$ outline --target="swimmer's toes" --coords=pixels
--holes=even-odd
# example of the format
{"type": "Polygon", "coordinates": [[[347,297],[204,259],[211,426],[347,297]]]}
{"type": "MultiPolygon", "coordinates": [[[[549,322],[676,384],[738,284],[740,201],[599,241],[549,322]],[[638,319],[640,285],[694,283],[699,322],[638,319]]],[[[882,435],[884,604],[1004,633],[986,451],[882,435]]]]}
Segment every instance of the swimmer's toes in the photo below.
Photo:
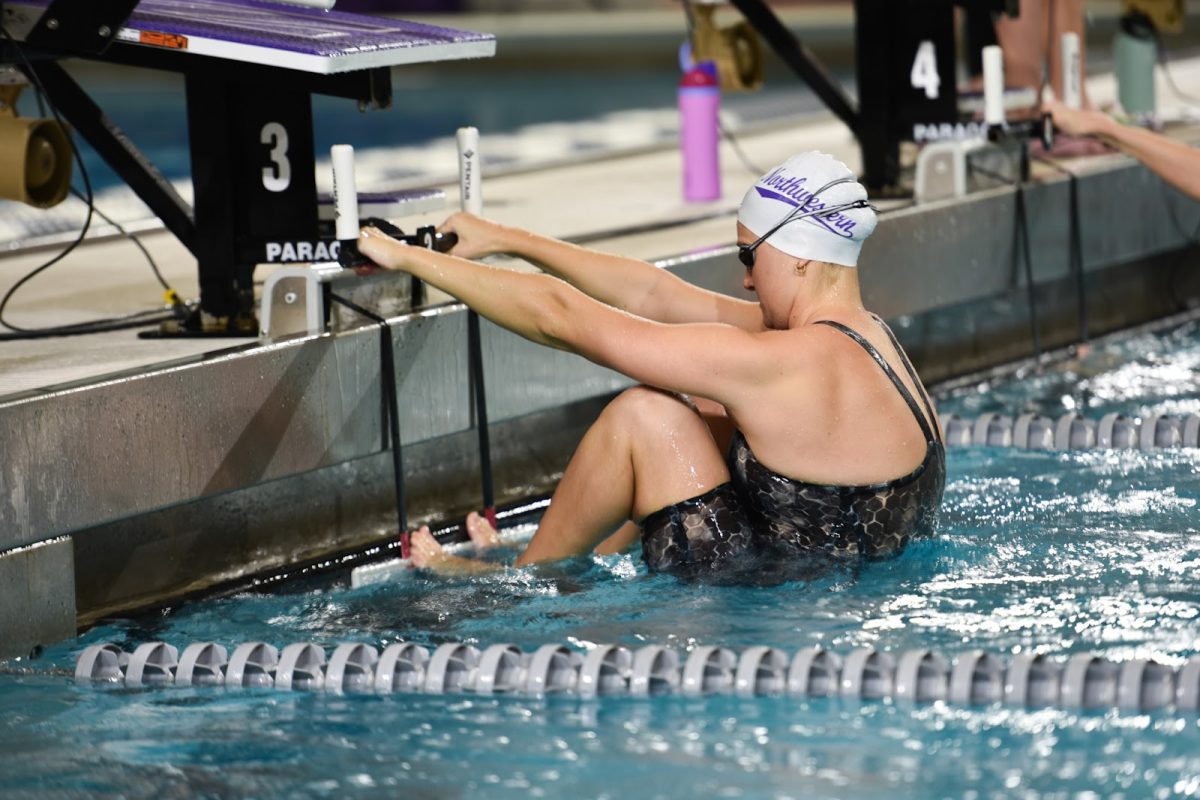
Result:
{"type": "Polygon", "coordinates": [[[410,560],[413,565],[420,568],[429,567],[442,551],[441,545],[435,540],[427,526],[422,526],[411,535],[410,548],[410,560]]]}
{"type": "Polygon", "coordinates": [[[477,512],[471,512],[466,519],[466,525],[468,536],[477,547],[483,548],[495,546],[501,544],[498,533],[488,520],[482,517],[477,512]]]}

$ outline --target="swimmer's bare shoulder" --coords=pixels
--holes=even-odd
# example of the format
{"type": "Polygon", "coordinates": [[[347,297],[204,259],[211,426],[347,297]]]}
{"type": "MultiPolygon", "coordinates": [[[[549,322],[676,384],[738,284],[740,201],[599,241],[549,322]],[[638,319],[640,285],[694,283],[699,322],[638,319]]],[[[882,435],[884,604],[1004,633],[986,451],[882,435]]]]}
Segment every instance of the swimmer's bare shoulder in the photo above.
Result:
{"type": "Polygon", "coordinates": [[[786,414],[789,409],[798,409],[825,398],[836,381],[836,375],[845,366],[830,359],[831,344],[823,325],[807,325],[787,330],[770,330],[749,334],[756,342],[756,347],[761,363],[770,365],[761,380],[753,386],[746,386],[744,395],[728,405],[734,414],[752,405],[761,414],[765,402],[773,409],[786,414]]]}

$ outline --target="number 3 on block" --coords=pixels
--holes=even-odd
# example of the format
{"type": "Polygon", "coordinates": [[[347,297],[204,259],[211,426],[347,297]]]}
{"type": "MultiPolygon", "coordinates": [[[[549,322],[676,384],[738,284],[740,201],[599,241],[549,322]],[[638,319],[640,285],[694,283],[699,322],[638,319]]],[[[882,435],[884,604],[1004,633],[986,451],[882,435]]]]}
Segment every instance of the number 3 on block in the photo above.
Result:
{"type": "Polygon", "coordinates": [[[260,135],[260,142],[270,147],[270,157],[271,165],[262,168],[262,182],[265,189],[270,192],[282,192],[287,190],[290,185],[290,162],[287,157],[289,141],[286,128],[278,122],[269,122],[262,127],[260,135]]]}
{"type": "Polygon", "coordinates": [[[940,79],[937,68],[936,51],[934,42],[930,40],[921,42],[917,49],[910,75],[911,83],[914,89],[923,90],[928,99],[937,99],[939,95],[940,79]]]}

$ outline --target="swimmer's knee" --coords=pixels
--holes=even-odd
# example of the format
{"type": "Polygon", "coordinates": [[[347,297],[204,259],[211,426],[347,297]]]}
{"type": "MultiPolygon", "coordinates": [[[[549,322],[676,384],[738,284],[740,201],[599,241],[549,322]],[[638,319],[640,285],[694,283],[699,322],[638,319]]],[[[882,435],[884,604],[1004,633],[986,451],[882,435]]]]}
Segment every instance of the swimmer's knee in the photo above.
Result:
{"type": "Polygon", "coordinates": [[[656,421],[660,423],[672,419],[700,421],[700,417],[695,407],[686,396],[644,385],[639,385],[623,391],[605,408],[605,414],[636,422],[656,421]]]}

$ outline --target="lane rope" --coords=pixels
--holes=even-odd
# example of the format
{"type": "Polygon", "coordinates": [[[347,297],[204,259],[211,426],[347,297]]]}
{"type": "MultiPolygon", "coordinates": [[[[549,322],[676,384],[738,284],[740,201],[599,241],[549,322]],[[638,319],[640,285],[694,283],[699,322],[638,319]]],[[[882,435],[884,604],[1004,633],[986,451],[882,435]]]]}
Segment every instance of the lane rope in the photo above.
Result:
{"type": "Polygon", "coordinates": [[[815,646],[792,652],[761,645],[738,651],[718,646],[700,646],[685,655],[658,644],[634,649],[608,643],[580,652],[559,644],[545,644],[528,653],[506,642],[483,647],[452,641],[430,650],[414,643],[393,643],[381,651],[364,643],[339,644],[328,657],[323,647],[310,643],[291,643],[281,650],[264,642],[245,642],[230,652],[221,644],[197,641],[180,650],[164,642],[148,642],[127,653],[114,644],[92,644],[79,654],[74,675],[78,684],[132,687],[217,687],[384,694],[564,695],[581,697],[674,695],[687,696],[732,695],[741,697],[836,698],[852,701],[892,701],[915,704],[939,702],[965,706],[995,705],[1139,712],[1168,709],[1189,713],[1200,710],[1200,654],[1176,667],[1141,658],[1117,663],[1087,652],[1058,659],[1035,653],[1020,653],[1009,659],[972,649],[951,660],[929,649],[911,649],[898,654],[863,646],[843,656],[815,646]]]}
{"type": "Polygon", "coordinates": [[[1055,418],[1032,412],[1013,417],[989,411],[972,420],[955,414],[941,418],[947,447],[986,446],[1036,450],[1139,449],[1193,448],[1200,447],[1200,413],[1181,416],[1151,414],[1139,419],[1116,412],[1109,413],[1096,420],[1071,412],[1055,418]]]}

